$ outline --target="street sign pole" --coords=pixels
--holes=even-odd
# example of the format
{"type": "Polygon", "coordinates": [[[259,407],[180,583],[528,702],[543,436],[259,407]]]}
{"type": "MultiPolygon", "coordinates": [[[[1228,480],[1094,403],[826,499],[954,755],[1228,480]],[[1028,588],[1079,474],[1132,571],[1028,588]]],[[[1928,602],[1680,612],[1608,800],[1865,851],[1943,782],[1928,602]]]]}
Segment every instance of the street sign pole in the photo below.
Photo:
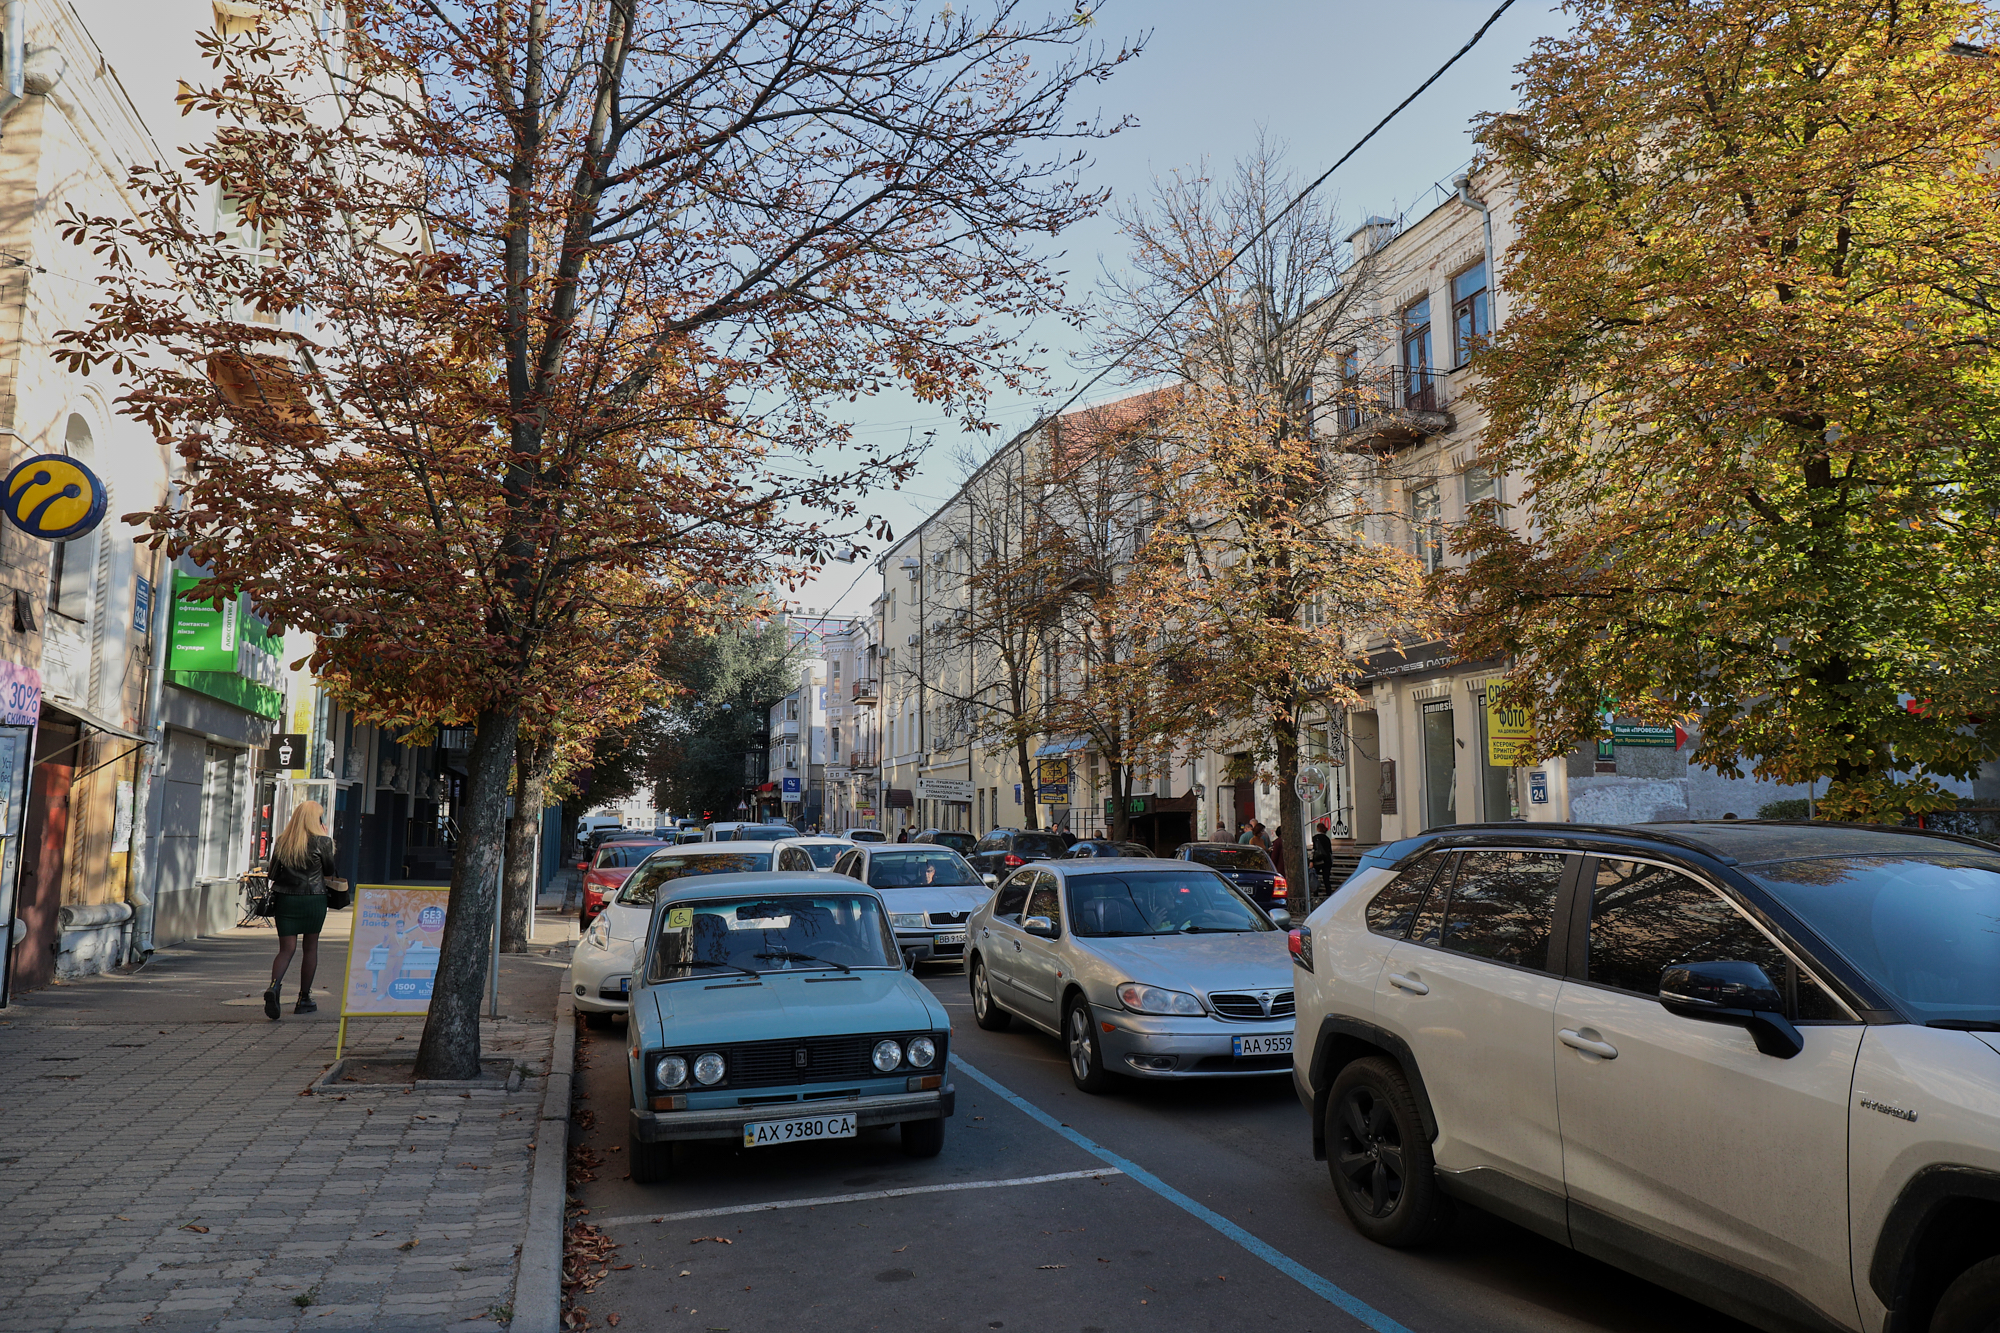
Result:
{"type": "Polygon", "coordinates": [[[493,926],[491,964],[489,1016],[497,1020],[498,1014],[500,952],[505,871],[505,859],[503,854],[499,871],[496,876],[495,907],[493,926]]]}

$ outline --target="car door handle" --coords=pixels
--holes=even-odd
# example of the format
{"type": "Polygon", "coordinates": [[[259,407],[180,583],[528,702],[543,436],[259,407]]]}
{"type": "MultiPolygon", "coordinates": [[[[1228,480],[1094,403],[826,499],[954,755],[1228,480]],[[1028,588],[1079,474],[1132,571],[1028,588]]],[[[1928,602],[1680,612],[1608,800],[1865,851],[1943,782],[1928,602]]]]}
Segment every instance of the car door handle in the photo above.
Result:
{"type": "Polygon", "coordinates": [[[1559,1040],[1565,1045],[1577,1050],[1592,1054],[1607,1060],[1616,1058],[1618,1054],[1616,1047],[1607,1042],[1585,1037],[1575,1030],[1562,1028],[1558,1033],[1559,1040]]]}
{"type": "Polygon", "coordinates": [[[1390,985],[1417,995],[1427,995],[1429,991],[1429,986],[1414,976],[1392,973],[1389,977],[1390,985]]]}

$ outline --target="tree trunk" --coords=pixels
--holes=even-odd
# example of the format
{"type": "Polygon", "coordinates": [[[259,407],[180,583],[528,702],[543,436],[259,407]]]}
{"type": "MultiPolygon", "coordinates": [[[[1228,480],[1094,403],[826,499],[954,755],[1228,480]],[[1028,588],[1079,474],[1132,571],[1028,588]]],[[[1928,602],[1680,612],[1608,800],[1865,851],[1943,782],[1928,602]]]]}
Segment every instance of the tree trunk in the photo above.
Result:
{"type": "Polygon", "coordinates": [[[1310,845],[1310,832],[1307,826],[1304,804],[1295,787],[1299,768],[1299,736],[1298,711],[1273,716],[1272,729],[1277,769],[1279,822],[1283,835],[1283,863],[1277,867],[1288,883],[1287,909],[1296,920],[1302,920],[1311,907],[1311,893],[1306,869],[1310,845]]]}
{"type": "Polygon", "coordinates": [[[452,882],[431,1000],[417,1056],[416,1078],[454,1080],[475,1078],[481,1072],[480,1009],[485,990],[497,903],[497,884],[503,861],[505,811],[519,721],[517,712],[486,710],[478,714],[452,882]]]}
{"type": "Polygon", "coordinates": [[[547,781],[554,757],[554,742],[546,737],[530,741],[524,737],[517,738],[515,753],[516,816],[508,823],[502,923],[502,952],[527,953],[535,905],[539,865],[537,831],[541,828],[547,781]]]}
{"type": "MultiPolygon", "coordinates": [[[[1024,807],[1023,826],[1028,829],[1038,829],[1038,790],[1033,778],[1032,761],[1026,740],[1022,739],[1017,744],[1017,756],[1022,784],[1023,802],[1024,807]]],[[[994,824],[1000,824],[996,816],[994,824]]]]}
{"type": "Polygon", "coordinates": [[[1111,789],[1111,816],[1106,834],[1112,841],[1124,841],[1129,839],[1130,823],[1129,801],[1127,797],[1131,783],[1131,770],[1129,766],[1118,763],[1112,763],[1108,766],[1111,789]]]}

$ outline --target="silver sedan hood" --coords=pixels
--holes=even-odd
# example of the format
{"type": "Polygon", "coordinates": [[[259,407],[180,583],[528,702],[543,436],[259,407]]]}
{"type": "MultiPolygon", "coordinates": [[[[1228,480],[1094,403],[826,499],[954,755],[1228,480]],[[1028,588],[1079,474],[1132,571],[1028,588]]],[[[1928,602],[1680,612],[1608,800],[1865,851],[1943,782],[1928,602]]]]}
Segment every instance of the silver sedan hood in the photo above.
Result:
{"type": "Polygon", "coordinates": [[[1123,974],[1121,979],[1176,989],[1206,992],[1251,989],[1291,989],[1294,979],[1284,931],[1275,931],[1092,938],[1073,937],[1074,948],[1095,956],[1105,967],[1123,974]]]}
{"type": "Polygon", "coordinates": [[[927,912],[946,913],[969,913],[983,906],[992,896],[992,891],[981,885],[926,885],[877,889],[887,909],[893,913],[927,912]]]}

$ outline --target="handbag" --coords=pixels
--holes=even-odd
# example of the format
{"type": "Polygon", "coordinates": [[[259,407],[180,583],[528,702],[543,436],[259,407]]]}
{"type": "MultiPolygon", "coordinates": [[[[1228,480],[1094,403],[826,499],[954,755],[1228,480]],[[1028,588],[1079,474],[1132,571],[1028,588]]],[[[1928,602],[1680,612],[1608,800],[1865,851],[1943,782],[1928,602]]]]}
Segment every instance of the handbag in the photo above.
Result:
{"type": "Polygon", "coordinates": [[[265,887],[255,893],[250,901],[248,914],[252,917],[272,918],[275,913],[275,890],[269,887],[269,881],[265,880],[265,887]]]}
{"type": "Polygon", "coordinates": [[[324,881],[327,905],[330,910],[343,910],[351,905],[353,898],[348,881],[327,876],[324,881]]]}

